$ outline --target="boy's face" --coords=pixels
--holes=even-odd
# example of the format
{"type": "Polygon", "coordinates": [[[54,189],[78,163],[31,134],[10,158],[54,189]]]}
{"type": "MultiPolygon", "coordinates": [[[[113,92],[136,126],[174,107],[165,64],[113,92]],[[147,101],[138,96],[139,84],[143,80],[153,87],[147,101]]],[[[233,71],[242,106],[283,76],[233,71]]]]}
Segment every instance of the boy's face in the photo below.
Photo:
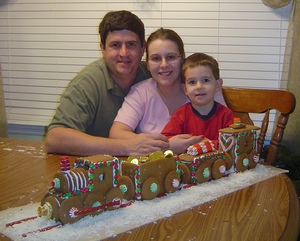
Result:
{"type": "Polygon", "coordinates": [[[131,31],[127,30],[116,30],[108,33],[105,46],[101,42],[100,46],[102,53],[103,57],[112,76],[116,81],[125,77],[129,79],[135,78],[137,70],[144,52],[145,44],[142,46],[138,35],[131,31]]]}
{"type": "Polygon", "coordinates": [[[221,80],[216,80],[213,75],[212,70],[207,66],[197,66],[193,68],[188,68],[185,73],[185,84],[182,84],[182,88],[184,92],[188,97],[194,106],[205,107],[212,108],[214,102],[214,98],[215,92],[219,91],[221,83],[221,80]]]}

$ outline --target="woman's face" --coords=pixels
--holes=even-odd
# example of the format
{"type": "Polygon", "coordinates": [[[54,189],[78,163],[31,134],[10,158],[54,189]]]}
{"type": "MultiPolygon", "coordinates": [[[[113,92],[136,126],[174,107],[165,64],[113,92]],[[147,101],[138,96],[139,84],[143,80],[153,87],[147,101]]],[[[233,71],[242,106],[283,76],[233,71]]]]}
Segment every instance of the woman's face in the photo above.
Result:
{"type": "Polygon", "coordinates": [[[158,84],[160,86],[171,86],[180,83],[181,73],[181,68],[184,56],[180,56],[180,54],[176,43],[170,40],[156,39],[149,44],[147,49],[148,53],[148,57],[146,61],[148,70],[150,71],[153,78],[158,84]]]}

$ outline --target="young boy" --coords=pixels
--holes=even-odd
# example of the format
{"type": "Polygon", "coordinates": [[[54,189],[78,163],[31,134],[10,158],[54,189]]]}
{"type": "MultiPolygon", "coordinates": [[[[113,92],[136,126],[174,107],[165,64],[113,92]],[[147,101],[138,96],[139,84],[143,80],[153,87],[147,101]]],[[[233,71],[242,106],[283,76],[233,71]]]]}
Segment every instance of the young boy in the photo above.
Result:
{"type": "MultiPolygon", "coordinates": [[[[162,134],[169,138],[179,134],[189,134],[195,136],[203,136],[202,142],[206,142],[210,139],[211,150],[218,149],[218,130],[227,127],[233,123],[234,113],[226,107],[214,101],[214,95],[221,87],[221,83],[219,67],[217,61],[212,57],[203,53],[196,53],[185,59],[182,68],[182,81],[181,86],[185,94],[187,95],[191,102],[184,105],[174,112],[169,122],[163,129],[162,134]]],[[[170,147],[172,150],[172,143],[170,139],[170,147]]]]}

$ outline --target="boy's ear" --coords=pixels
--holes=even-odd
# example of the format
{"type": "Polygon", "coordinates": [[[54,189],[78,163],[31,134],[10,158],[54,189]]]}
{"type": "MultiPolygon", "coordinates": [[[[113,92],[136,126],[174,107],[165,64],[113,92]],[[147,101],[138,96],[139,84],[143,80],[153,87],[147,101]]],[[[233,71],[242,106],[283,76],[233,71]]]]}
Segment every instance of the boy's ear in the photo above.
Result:
{"type": "Polygon", "coordinates": [[[222,78],[218,78],[220,79],[216,80],[216,92],[221,91],[222,90],[223,80],[222,78]]]}

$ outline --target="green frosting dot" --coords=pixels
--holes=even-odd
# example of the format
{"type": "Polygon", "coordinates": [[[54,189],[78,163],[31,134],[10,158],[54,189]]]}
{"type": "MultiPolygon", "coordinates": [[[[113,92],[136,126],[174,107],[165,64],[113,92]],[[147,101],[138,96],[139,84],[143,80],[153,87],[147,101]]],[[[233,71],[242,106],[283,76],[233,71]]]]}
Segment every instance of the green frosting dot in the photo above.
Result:
{"type": "Polygon", "coordinates": [[[97,201],[94,203],[93,203],[92,207],[95,208],[93,207],[97,207],[101,206],[101,202],[97,201]]]}
{"type": "Polygon", "coordinates": [[[210,171],[208,167],[206,167],[203,171],[203,177],[205,178],[209,178],[210,176],[210,171]]]}
{"type": "Polygon", "coordinates": [[[249,165],[249,161],[248,158],[244,158],[243,161],[243,166],[248,166],[249,165]]]}
{"type": "Polygon", "coordinates": [[[128,190],[126,185],[124,183],[123,185],[119,185],[121,186],[119,187],[123,194],[125,194],[127,191],[128,190]]]}
{"type": "Polygon", "coordinates": [[[155,192],[158,190],[158,185],[156,183],[152,183],[150,186],[150,191],[154,193],[155,192]]]}
{"type": "Polygon", "coordinates": [[[58,178],[54,178],[53,182],[54,180],[54,188],[60,188],[60,180],[58,178]]]}

